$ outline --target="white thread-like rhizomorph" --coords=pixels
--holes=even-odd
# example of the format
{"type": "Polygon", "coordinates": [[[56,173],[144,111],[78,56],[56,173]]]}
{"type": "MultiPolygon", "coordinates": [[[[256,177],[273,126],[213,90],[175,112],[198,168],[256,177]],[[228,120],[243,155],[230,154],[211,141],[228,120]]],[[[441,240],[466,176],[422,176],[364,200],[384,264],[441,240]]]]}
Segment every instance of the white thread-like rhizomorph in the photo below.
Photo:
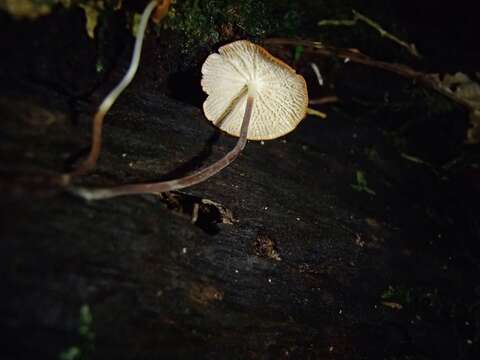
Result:
{"type": "Polygon", "coordinates": [[[305,80],[286,64],[275,58],[262,48],[247,41],[239,41],[221,47],[218,54],[209,55],[202,69],[202,87],[209,96],[204,104],[204,110],[207,118],[220,128],[233,135],[239,137],[236,146],[223,157],[212,164],[189,175],[173,180],[152,183],[130,184],[107,189],[90,189],[80,188],[72,189],[73,193],[89,200],[102,199],[125,195],[148,193],[158,193],[185,188],[202,182],[221,171],[236,159],[245,146],[248,138],[256,140],[273,139],[292,131],[305,116],[307,110],[308,96],[305,80]]]}
{"type": "Polygon", "coordinates": [[[305,116],[308,103],[308,95],[305,80],[290,67],[270,54],[264,49],[250,42],[241,40],[221,47],[218,54],[213,54],[208,57],[202,68],[203,77],[201,83],[203,90],[209,95],[203,106],[206,117],[222,130],[234,136],[239,136],[248,94],[254,98],[252,117],[248,131],[248,140],[265,140],[277,138],[292,131],[305,116]]]}

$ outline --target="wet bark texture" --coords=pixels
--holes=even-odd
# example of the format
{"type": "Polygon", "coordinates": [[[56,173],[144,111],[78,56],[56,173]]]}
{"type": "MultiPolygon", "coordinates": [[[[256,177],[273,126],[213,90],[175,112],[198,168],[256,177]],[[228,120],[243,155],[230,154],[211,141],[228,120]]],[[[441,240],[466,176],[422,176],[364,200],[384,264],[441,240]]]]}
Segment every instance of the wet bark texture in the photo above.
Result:
{"type": "MultiPolygon", "coordinates": [[[[89,42],[85,39],[58,52],[68,34],[57,34],[58,42],[50,39],[47,25],[8,24],[3,26],[24,34],[29,44],[11,44],[12,55],[2,60],[0,104],[1,221],[0,266],[3,281],[0,320],[3,359],[56,358],[74,348],[80,349],[82,358],[117,359],[188,358],[232,359],[327,358],[337,359],[412,358],[438,359],[471,358],[479,348],[479,225],[475,213],[475,189],[451,179],[445,180],[430,168],[401,158],[378,125],[354,121],[339,108],[330,109],[328,121],[307,117],[297,131],[282,140],[249,143],[240,158],[230,167],[207,182],[181,192],[159,196],[135,196],[88,203],[54,187],[49,179],[67,169],[88,148],[91,116],[103,93],[123,73],[121,61],[105,80],[93,74],[81,75],[78,64],[69,57],[89,42]],[[359,169],[365,173],[370,192],[352,187],[359,169]],[[87,305],[92,321],[84,320],[87,305]],[[50,46],[38,50],[39,41],[50,46]]],[[[200,109],[169,97],[136,80],[107,116],[103,149],[97,169],[76,183],[93,186],[174,178],[213,161],[233,147],[236,140],[218,132],[203,117],[200,109]]],[[[88,70],[92,57],[89,52],[81,61],[88,70]]],[[[128,48],[115,52],[128,58],[128,48]]],[[[139,79],[149,77],[149,70],[144,70],[139,79]]],[[[148,54],[148,42],[145,62],[154,62],[148,54]]]]}

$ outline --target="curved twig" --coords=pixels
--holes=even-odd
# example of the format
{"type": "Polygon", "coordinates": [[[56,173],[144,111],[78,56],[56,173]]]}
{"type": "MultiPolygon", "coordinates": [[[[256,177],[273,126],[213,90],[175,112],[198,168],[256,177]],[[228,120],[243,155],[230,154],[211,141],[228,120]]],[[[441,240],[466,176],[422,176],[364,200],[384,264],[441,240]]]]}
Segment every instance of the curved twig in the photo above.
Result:
{"type": "Polygon", "coordinates": [[[153,0],[146,7],[142,14],[136,38],[134,49],[129,67],[127,72],[124,76],[121,81],[104,99],[98,109],[94,117],[92,128],[92,137],[91,148],[88,156],[76,169],[69,173],[63,175],[63,184],[69,184],[73,176],[78,176],[86,173],[95,167],[101,150],[102,140],[102,130],[104,119],[106,114],[119,96],[132,81],[137,71],[139,64],[145,32],[150,16],[158,5],[158,0],[153,0]]]}
{"type": "Polygon", "coordinates": [[[430,74],[415,70],[405,65],[401,64],[391,63],[375,60],[362,53],[357,50],[347,49],[341,49],[323,45],[322,43],[308,40],[281,38],[272,38],[264,40],[264,44],[271,45],[291,45],[295,46],[300,45],[310,49],[317,54],[330,57],[339,58],[347,62],[349,61],[391,72],[414,81],[437,92],[472,112],[475,108],[469,103],[463,99],[457,96],[441,83],[435,74],[430,74]]]}
{"type": "Polygon", "coordinates": [[[120,196],[138,194],[153,194],[182,189],[200,183],[221,171],[236,159],[246,145],[249,125],[253,108],[254,97],[249,95],[247,99],[246,108],[242,122],[240,136],[234,148],[221,159],[207,167],[187,176],[181,178],[168,181],[149,183],[124,185],[111,188],[97,189],[75,188],[70,190],[75,194],[87,200],[97,200],[110,198],[120,196]]]}

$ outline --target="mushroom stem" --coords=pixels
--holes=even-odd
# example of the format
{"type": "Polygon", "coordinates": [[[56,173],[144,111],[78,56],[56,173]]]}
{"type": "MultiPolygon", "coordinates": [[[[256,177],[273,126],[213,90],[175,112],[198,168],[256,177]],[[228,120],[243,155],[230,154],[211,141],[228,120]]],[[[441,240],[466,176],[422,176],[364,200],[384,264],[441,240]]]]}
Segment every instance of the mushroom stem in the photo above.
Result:
{"type": "Polygon", "coordinates": [[[158,4],[158,0],[152,0],[146,7],[142,14],[135,41],[134,49],[128,70],[119,84],[104,98],[94,117],[92,128],[92,137],[91,148],[88,157],[76,169],[69,173],[64,175],[63,179],[65,183],[69,183],[72,176],[78,176],[86,173],[94,168],[100,154],[102,142],[102,129],[104,118],[106,114],[119,96],[131,82],[137,71],[139,64],[145,31],[151,14],[158,4]]]}
{"type": "Polygon", "coordinates": [[[77,188],[71,189],[73,193],[87,200],[97,200],[126,195],[154,193],[159,193],[177,190],[195,185],[204,181],[216,174],[233,162],[238,156],[244,148],[246,144],[249,125],[253,109],[254,95],[250,91],[247,98],[246,107],[241,127],[240,136],[234,148],[229,152],[225,156],[209,166],[194,173],[181,178],[162,182],[147,183],[141,184],[132,184],[103,189],[95,189],[77,188]]]}

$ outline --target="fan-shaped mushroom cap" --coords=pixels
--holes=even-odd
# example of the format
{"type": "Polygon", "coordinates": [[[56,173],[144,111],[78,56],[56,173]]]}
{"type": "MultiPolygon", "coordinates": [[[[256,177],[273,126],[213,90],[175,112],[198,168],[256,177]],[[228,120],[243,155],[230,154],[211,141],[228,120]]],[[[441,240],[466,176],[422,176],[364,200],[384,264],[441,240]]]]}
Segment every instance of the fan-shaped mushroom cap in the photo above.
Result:
{"type": "Polygon", "coordinates": [[[247,138],[251,140],[265,140],[277,138],[292,131],[305,116],[308,103],[308,95],[305,80],[289,66],[269,53],[263,48],[248,41],[242,40],[222,46],[219,50],[219,54],[211,54],[203,64],[201,86],[208,96],[203,105],[205,115],[213,124],[231,135],[239,137],[243,116],[245,111],[247,96],[250,95],[254,98],[252,115],[247,138]]]}

